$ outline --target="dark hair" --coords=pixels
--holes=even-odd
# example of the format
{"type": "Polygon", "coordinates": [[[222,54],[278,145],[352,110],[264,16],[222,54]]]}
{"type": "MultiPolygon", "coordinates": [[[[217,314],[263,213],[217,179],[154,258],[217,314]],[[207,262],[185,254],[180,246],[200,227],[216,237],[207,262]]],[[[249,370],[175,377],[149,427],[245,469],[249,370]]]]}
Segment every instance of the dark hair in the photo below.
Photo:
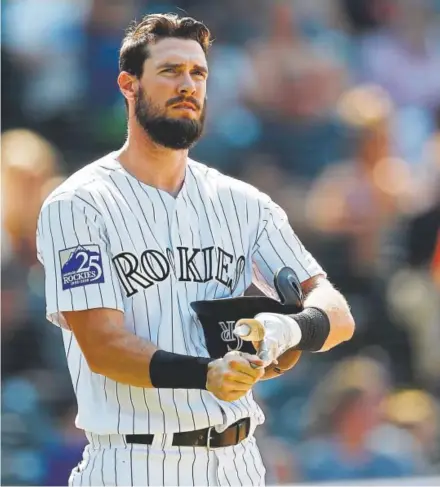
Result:
{"type": "Polygon", "coordinates": [[[119,70],[127,72],[139,78],[142,74],[144,61],[149,57],[148,46],[157,42],[158,40],[170,37],[196,40],[200,45],[206,55],[211,44],[211,34],[208,28],[201,22],[189,17],[180,17],[176,14],[151,14],[146,16],[139,22],[134,22],[127,31],[121,46],[119,58],[119,70]]]}

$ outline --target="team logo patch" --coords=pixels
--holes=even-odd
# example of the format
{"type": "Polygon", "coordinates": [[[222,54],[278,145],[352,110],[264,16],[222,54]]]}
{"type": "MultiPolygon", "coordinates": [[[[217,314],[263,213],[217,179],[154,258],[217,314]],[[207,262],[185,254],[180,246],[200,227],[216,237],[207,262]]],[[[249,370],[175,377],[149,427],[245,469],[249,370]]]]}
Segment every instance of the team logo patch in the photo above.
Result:
{"type": "Polygon", "coordinates": [[[66,249],[59,251],[60,262],[61,266],[62,288],[66,290],[90,284],[104,283],[104,279],[101,252],[99,245],[79,245],[76,247],[66,249]]]}

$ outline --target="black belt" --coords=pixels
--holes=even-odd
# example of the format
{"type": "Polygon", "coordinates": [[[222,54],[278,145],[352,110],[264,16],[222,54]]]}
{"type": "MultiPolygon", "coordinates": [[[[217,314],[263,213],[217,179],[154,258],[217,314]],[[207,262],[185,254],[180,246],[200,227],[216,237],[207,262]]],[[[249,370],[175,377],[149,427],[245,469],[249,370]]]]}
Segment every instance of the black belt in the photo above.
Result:
{"type": "MultiPolygon", "coordinates": [[[[184,432],[174,433],[172,446],[183,446],[215,448],[231,446],[236,445],[245,439],[249,435],[250,427],[250,418],[244,418],[231,425],[223,433],[218,433],[214,427],[184,432]]],[[[126,442],[130,444],[140,444],[151,445],[155,434],[131,434],[125,436],[126,442]]]]}

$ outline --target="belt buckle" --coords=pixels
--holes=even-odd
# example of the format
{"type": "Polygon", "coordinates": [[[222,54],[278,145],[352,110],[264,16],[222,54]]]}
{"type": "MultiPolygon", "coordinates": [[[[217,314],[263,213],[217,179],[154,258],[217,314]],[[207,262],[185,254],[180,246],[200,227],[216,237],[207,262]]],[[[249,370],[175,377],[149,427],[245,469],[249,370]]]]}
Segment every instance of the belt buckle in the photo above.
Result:
{"type": "Polygon", "coordinates": [[[207,436],[207,444],[206,446],[208,450],[211,450],[211,431],[212,431],[214,427],[212,426],[210,427],[208,427],[207,436]]]}

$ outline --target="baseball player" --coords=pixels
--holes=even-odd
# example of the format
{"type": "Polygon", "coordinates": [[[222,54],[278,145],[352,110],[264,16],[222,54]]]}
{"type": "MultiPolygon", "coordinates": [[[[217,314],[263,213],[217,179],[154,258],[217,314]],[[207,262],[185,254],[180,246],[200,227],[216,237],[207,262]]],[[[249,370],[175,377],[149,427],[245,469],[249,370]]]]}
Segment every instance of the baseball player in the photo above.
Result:
{"type": "Polygon", "coordinates": [[[324,271],[296,237],[283,210],[257,189],[188,158],[188,149],[200,138],[205,120],[208,67],[206,55],[211,41],[208,27],[193,19],[169,15],[150,15],[130,28],[121,45],[118,84],[127,106],[128,134],[124,147],[78,170],[51,194],[44,203],[39,216],[37,235],[38,257],[44,266],[46,279],[47,319],[61,328],[69,370],[78,404],[77,427],[84,430],[88,440],[81,463],[70,474],[69,485],[264,485],[265,471],[253,433],[265,418],[252,396],[252,386],[262,379],[274,376],[268,370],[288,351],[325,351],[351,338],[355,326],[345,299],[330,284],[324,271]],[[276,296],[274,278],[282,267],[297,277],[304,296],[304,309],[296,314],[266,312],[244,316],[240,324],[225,318],[217,338],[226,344],[224,355],[210,354],[206,333],[191,303],[240,298],[252,282],[270,296],[276,296]],[[250,353],[240,348],[251,340],[254,345],[250,353]]]}

